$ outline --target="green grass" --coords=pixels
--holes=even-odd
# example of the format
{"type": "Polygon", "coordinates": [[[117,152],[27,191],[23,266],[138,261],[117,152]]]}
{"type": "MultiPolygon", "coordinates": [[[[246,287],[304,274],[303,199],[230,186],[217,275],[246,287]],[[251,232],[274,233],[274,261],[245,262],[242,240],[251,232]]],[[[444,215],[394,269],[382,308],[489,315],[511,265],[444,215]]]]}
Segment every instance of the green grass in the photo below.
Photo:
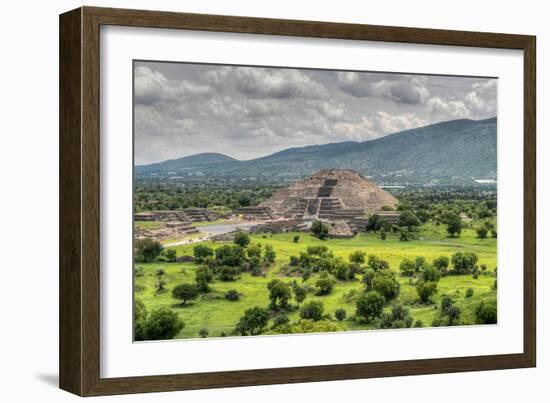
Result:
{"type": "MultiPolygon", "coordinates": [[[[337,239],[322,241],[301,232],[299,243],[293,243],[293,233],[262,236],[257,234],[251,237],[253,243],[272,244],[277,254],[276,262],[264,277],[256,277],[244,272],[236,282],[222,282],[218,280],[211,284],[211,291],[182,307],[179,302],[171,297],[171,289],[177,284],[194,281],[195,264],[159,263],[136,264],[142,274],[136,277],[136,289],[135,296],[143,301],[149,311],[166,305],[177,311],[185,323],[185,327],[176,338],[198,338],[198,331],[205,326],[209,331],[209,337],[218,337],[222,331],[229,335],[246,309],[257,305],[265,308],[268,304],[267,283],[273,278],[281,278],[280,266],[287,263],[291,255],[297,255],[309,245],[325,245],[337,255],[346,259],[352,251],[359,249],[388,261],[392,270],[398,271],[400,260],[423,256],[429,261],[441,255],[451,256],[455,251],[474,251],[479,257],[479,264],[486,264],[490,272],[496,267],[496,239],[477,239],[474,229],[465,229],[460,238],[447,238],[444,227],[427,224],[416,234],[418,239],[402,243],[395,234],[389,234],[384,242],[374,234],[361,234],[351,239],[337,239]],[[161,267],[165,269],[166,292],[156,295],[155,290],[156,270],[161,267]],[[223,296],[228,289],[237,289],[242,295],[241,300],[234,302],[226,301],[223,296]]],[[[442,277],[438,285],[438,292],[433,302],[439,304],[442,295],[450,295],[462,312],[462,319],[473,323],[475,307],[483,300],[496,299],[496,291],[492,289],[495,277],[482,275],[474,280],[471,275],[442,277]],[[467,288],[474,288],[474,297],[464,298],[467,288]]],[[[372,327],[349,319],[355,312],[355,300],[345,300],[344,295],[353,290],[362,291],[361,281],[337,282],[332,294],[320,297],[309,293],[306,300],[322,300],[326,313],[334,314],[336,308],[345,308],[348,318],[343,322],[349,330],[366,329],[372,327]]],[[[414,320],[420,320],[428,326],[440,311],[432,305],[419,305],[415,285],[410,285],[407,278],[399,277],[401,285],[400,301],[406,304],[414,320]]],[[[193,244],[173,247],[179,255],[192,255],[193,244]]],[[[287,314],[291,321],[298,319],[298,309],[287,314]]],[[[313,286],[316,280],[314,275],[304,284],[313,286]]],[[[221,243],[204,242],[215,248],[219,247],[221,243]]]]}

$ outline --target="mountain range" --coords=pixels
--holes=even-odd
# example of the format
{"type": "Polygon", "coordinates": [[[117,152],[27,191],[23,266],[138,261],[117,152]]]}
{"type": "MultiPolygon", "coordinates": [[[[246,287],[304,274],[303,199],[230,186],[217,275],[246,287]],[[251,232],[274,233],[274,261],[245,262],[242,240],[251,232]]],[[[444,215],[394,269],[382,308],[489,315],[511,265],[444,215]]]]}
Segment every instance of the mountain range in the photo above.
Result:
{"type": "Polygon", "coordinates": [[[497,118],[481,120],[472,120],[464,119],[448,121],[392,134],[376,139],[363,142],[348,141],[337,143],[290,148],[256,159],[241,161],[220,153],[204,153],[148,165],[135,166],[135,177],[151,176],[160,177],[171,176],[181,180],[207,176],[216,179],[232,180],[239,179],[248,180],[281,181],[295,180],[314,173],[321,169],[353,169],[381,184],[392,185],[419,184],[455,184],[459,185],[476,184],[476,180],[496,180],[497,170],[497,118]]]}

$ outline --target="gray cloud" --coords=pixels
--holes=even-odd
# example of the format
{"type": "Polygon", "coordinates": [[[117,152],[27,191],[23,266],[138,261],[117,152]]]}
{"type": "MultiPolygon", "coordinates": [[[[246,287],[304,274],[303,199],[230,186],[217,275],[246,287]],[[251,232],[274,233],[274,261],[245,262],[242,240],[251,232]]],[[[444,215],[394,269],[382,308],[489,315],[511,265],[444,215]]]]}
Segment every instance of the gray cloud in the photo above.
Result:
{"type": "Polygon", "coordinates": [[[497,79],[360,72],[340,72],[317,70],[227,66],[173,63],[141,62],[136,64],[134,72],[136,164],[142,164],[204,152],[221,152],[240,159],[247,159],[265,155],[290,147],[351,140],[365,141],[399,131],[446,120],[461,118],[479,119],[495,116],[497,105],[497,79]]]}

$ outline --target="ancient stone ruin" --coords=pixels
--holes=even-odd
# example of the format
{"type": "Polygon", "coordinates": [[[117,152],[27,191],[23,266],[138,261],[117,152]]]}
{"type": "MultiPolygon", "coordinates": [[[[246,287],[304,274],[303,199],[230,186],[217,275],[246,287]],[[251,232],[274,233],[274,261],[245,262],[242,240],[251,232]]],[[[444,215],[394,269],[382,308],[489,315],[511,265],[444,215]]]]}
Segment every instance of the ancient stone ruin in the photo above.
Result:
{"type": "Polygon", "coordinates": [[[170,211],[163,211],[165,210],[135,213],[134,216],[135,221],[139,221],[158,222],[157,228],[136,228],[135,233],[136,238],[142,238],[149,237],[160,240],[179,237],[198,233],[198,231],[192,224],[195,222],[212,221],[217,218],[213,213],[205,209],[193,208],[170,211]]]}
{"type": "Polygon", "coordinates": [[[395,207],[398,201],[390,194],[382,189],[374,183],[357,172],[352,170],[343,170],[332,169],[328,170],[322,170],[303,180],[295,183],[289,187],[277,190],[269,199],[261,203],[259,207],[269,208],[273,215],[281,216],[287,218],[304,219],[308,220],[315,219],[322,219],[330,221],[350,221],[355,218],[378,213],[384,206],[395,207]]]}

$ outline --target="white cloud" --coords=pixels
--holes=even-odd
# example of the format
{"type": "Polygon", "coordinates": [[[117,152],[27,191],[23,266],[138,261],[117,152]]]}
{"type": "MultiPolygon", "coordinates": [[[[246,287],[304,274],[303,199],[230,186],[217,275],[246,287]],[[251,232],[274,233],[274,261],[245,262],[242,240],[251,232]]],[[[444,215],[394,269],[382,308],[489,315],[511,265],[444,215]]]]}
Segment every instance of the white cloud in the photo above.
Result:
{"type": "Polygon", "coordinates": [[[307,70],[145,62],[135,67],[136,134],[136,162],[140,164],[204,152],[222,152],[237,158],[246,159],[262,156],[290,147],[352,140],[363,141],[440,121],[462,118],[479,119],[496,115],[497,80],[456,77],[307,70]]]}

